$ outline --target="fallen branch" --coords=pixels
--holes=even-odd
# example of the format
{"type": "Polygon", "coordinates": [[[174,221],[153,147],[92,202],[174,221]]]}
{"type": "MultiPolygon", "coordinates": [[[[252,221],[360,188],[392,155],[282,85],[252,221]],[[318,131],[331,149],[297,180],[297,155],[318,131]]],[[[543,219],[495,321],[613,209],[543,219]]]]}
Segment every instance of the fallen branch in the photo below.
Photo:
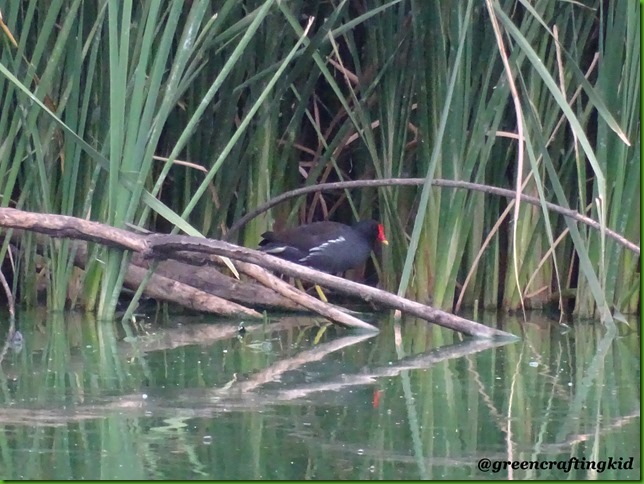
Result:
{"type": "Polygon", "coordinates": [[[315,298],[297,289],[259,267],[255,265],[238,262],[237,267],[244,273],[250,276],[303,307],[322,315],[334,321],[347,326],[376,332],[379,330],[372,325],[346,313],[332,305],[315,298]]]}
{"type": "MultiPolygon", "coordinates": [[[[74,217],[49,214],[41,214],[6,208],[0,208],[0,226],[29,230],[55,237],[90,241],[116,248],[144,254],[148,253],[148,239],[154,235],[143,235],[74,217]]],[[[219,298],[164,277],[154,274],[154,284],[150,291],[145,291],[149,296],[180,303],[191,308],[212,312],[226,316],[239,315],[255,318],[262,317],[258,312],[227,300],[219,298]]],[[[258,267],[241,265],[245,272],[268,287],[294,302],[300,307],[314,311],[341,325],[377,332],[376,327],[344,312],[332,305],[323,302],[289,285],[258,267]]],[[[148,269],[129,266],[128,274],[129,280],[142,281],[148,269]]],[[[191,260],[193,265],[213,264],[213,261],[197,254],[191,260]]],[[[197,241],[205,239],[193,238],[197,241]]]]}
{"type": "MultiPolygon", "coordinates": [[[[153,273],[145,285],[144,294],[155,299],[170,302],[199,311],[226,316],[242,316],[256,319],[264,317],[255,310],[247,307],[295,311],[302,310],[301,306],[259,283],[249,280],[242,280],[224,274],[217,269],[224,264],[216,260],[217,266],[207,265],[198,268],[173,260],[167,260],[157,263],[153,273]],[[221,303],[222,299],[227,302],[237,303],[237,308],[228,312],[221,303]]],[[[146,279],[151,266],[150,261],[145,259],[140,253],[133,253],[123,281],[123,287],[136,291],[146,279]]],[[[86,241],[78,240],[73,244],[74,264],[81,269],[86,269],[88,262],[88,246],[86,241]]],[[[50,243],[47,236],[39,234],[35,238],[36,249],[42,256],[50,243]]],[[[12,229],[11,244],[20,245],[27,231],[20,229],[12,229]]]]}
{"type": "Polygon", "coordinates": [[[357,283],[283,260],[265,253],[221,241],[209,239],[199,239],[188,236],[155,234],[148,236],[149,250],[147,256],[153,258],[171,258],[190,263],[199,263],[194,253],[203,253],[219,255],[261,266],[281,273],[325,286],[347,294],[356,295],[367,301],[374,301],[391,308],[400,310],[439,325],[468,335],[480,337],[514,337],[513,335],[407,299],[376,288],[357,283]]]}
{"type": "MultiPolygon", "coordinates": [[[[396,296],[385,291],[349,281],[282,260],[261,252],[220,241],[185,236],[156,234],[142,235],[74,217],[58,215],[40,214],[7,208],[0,208],[0,226],[25,229],[55,237],[71,238],[96,242],[113,247],[140,253],[149,258],[180,260],[195,265],[213,263],[202,254],[223,255],[235,260],[246,262],[326,286],[345,293],[359,296],[365,300],[377,302],[384,306],[400,310],[444,327],[469,335],[480,337],[515,337],[510,334],[410,300],[396,296]]],[[[263,274],[254,267],[241,264],[241,269],[290,298],[297,298],[298,303],[344,325],[366,329],[376,329],[367,323],[356,320],[338,309],[299,291],[267,273],[263,274]]]]}

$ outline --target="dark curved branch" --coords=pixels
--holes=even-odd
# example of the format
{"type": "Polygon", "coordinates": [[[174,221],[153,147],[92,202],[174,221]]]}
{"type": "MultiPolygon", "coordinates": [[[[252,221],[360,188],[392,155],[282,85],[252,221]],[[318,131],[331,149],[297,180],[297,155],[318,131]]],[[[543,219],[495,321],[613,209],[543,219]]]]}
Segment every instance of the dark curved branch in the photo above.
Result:
{"type": "MultiPolygon", "coordinates": [[[[233,224],[223,239],[229,241],[232,235],[257,216],[284,201],[306,194],[314,192],[342,189],[391,186],[419,186],[425,182],[425,178],[392,178],[380,180],[360,180],[326,183],[299,188],[282,194],[272,199],[250,212],[233,224]]],[[[443,179],[434,179],[431,185],[439,187],[465,189],[491,194],[512,199],[516,196],[515,191],[507,189],[469,182],[443,179]]],[[[550,202],[544,202],[548,210],[570,218],[598,230],[602,229],[598,222],[571,209],[565,208],[550,202]]],[[[640,247],[613,230],[606,228],[605,232],[607,236],[635,254],[640,255],[640,247]]],[[[521,194],[521,201],[536,206],[542,205],[539,198],[521,194]]]]}

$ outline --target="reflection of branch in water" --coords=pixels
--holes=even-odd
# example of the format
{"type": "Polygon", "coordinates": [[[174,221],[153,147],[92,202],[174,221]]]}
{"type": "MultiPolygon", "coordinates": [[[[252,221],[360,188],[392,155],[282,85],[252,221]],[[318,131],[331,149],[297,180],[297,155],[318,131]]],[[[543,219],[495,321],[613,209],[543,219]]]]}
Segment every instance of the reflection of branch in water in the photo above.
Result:
{"type": "Polygon", "coordinates": [[[40,409],[0,408],[0,423],[24,423],[34,421],[41,425],[60,425],[66,422],[103,418],[110,412],[141,414],[153,410],[156,416],[162,416],[165,412],[173,416],[193,416],[208,417],[219,411],[235,409],[255,409],[283,402],[296,400],[320,392],[331,391],[358,385],[373,384],[376,378],[394,376],[403,370],[423,369],[436,363],[502,345],[509,342],[486,340],[470,340],[430,351],[425,354],[404,359],[394,364],[353,375],[342,374],[333,381],[320,384],[310,384],[267,392],[252,392],[266,383],[277,381],[282,374],[298,368],[307,363],[320,360],[331,353],[374,337],[371,332],[360,335],[351,335],[320,344],[314,349],[303,351],[296,357],[283,360],[257,373],[247,380],[240,382],[234,380],[219,388],[206,390],[202,389],[183,389],[174,402],[170,402],[166,394],[157,402],[138,393],[106,399],[104,404],[79,405],[65,409],[40,409]],[[189,408],[184,407],[186,402],[190,404],[189,408]]]}
{"type": "MultiPolygon", "coordinates": [[[[378,448],[374,449],[366,446],[364,442],[357,443],[335,439],[331,441],[318,433],[297,430],[290,432],[306,444],[320,450],[336,452],[344,456],[351,454],[359,455],[365,459],[377,459],[383,462],[391,462],[399,464],[416,464],[416,458],[408,453],[399,453],[394,450],[378,448]]],[[[432,455],[425,457],[426,463],[434,466],[455,467],[463,469],[473,468],[477,460],[485,458],[495,461],[507,461],[507,455],[506,451],[491,453],[487,452],[481,453],[475,448],[473,454],[452,455],[445,457],[432,455]]],[[[581,435],[576,439],[565,443],[545,444],[540,455],[553,455],[564,454],[570,451],[572,447],[580,442],[598,437],[594,430],[592,433],[581,435]]],[[[616,417],[614,421],[600,430],[601,435],[618,429],[640,417],[640,410],[636,409],[628,415],[616,417]]],[[[536,457],[525,460],[540,460],[536,457]]]]}
{"type": "MultiPolygon", "coordinates": [[[[166,329],[160,334],[138,336],[134,342],[126,342],[120,343],[126,356],[131,356],[130,352],[136,353],[169,350],[187,346],[196,345],[206,346],[216,341],[227,340],[235,338],[239,331],[239,325],[219,323],[215,324],[199,324],[191,323],[177,328],[166,329]]],[[[306,317],[285,317],[269,324],[244,324],[245,334],[251,334],[257,332],[273,332],[314,325],[320,318],[306,317]]]]}
{"type": "MultiPolygon", "coordinates": [[[[68,422],[99,418],[103,418],[111,411],[123,412],[129,410],[134,414],[147,412],[154,408],[156,416],[158,411],[169,410],[169,414],[176,416],[210,416],[222,407],[212,408],[213,401],[224,406],[231,406],[231,403],[240,402],[247,408],[256,408],[265,404],[263,397],[255,399],[250,391],[266,383],[278,380],[283,373],[296,369],[306,363],[320,360],[329,354],[373,337],[376,333],[363,333],[365,334],[347,336],[328,342],[322,343],[313,349],[304,351],[296,357],[283,360],[255,374],[252,379],[238,383],[235,378],[220,388],[207,390],[183,390],[175,403],[180,405],[176,409],[166,405],[168,395],[164,395],[164,401],[157,403],[139,393],[121,396],[110,399],[104,404],[80,405],[65,410],[51,409],[40,409],[0,408],[0,423],[17,423],[24,424],[30,420],[42,425],[58,426],[68,422]],[[191,410],[181,406],[186,401],[190,401],[191,410]]],[[[293,327],[293,320],[285,324],[293,327]]],[[[290,320],[299,318],[284,318],[290,320]]],[[[310,322],[310,317],[304,319],[310,322]]]]}
{"type": "MultiPolygon", "coordinates": [[[[598,435],[594,428],[592,432],[572,434],[567,437],[565,441],[564,441],[543,445],[543,452],[554,453],[560,453],[564,451],[568,451],[571,447],[592,439],[596,439],[598,435]]],[[[641,413],[639,407],[628,414],[615,417],[613,421],[609,422],[600,429],[600,435],[604,435],[610,432],[620,429],[625,426],[640,418],[641,413]]]]}
{"type": "Polygon", "coordinates": [[[248,379],[238,383],[232,387],[232,390],[243,393],[246,393],[256,389],[265,383],[278,381],[280,376],[285,372],[294,370],[309,362],[321,360],[329,354],[339,350],[374,337],[374,332],[347,336],[323,343],[312,349],[303,351],[294,357],[279,361],[268,367],[258,372],[248,379]]]}
{"type": "Polygon", "coordinates": [[[282,389],[270,394],[262,393],[262,400],[273,398],[273,404],[306,397],[314,393],[328,391],[337,391],[343,388],[360,385],[373,384],[379,378],[396,376],[406,370],[425,369],[440,362],[461,357],[512,342],[505,341],[483,340],[473,339],[443,347],[433,349],[426,353],[421,355],[405,358],[385,367],[381,367],[370,370],[366,369],[358,374],[349,375],[344,374],[333,380],[322,383],[302,385],[298,387],[282,389]]]}

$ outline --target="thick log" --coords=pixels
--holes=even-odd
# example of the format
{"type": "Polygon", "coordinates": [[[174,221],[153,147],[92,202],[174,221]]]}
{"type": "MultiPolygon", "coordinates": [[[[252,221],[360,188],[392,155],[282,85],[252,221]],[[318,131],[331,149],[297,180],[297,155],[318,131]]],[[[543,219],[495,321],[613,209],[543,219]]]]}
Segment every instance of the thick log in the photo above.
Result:
{"type": "MultiPolygon", "coordinates": [[[[182,283],[218,297],[244,305],[262,308],[277,308],[295,311],[302,310],[302,307],[268,287],[245,278],[239,279],[220,273],[216,266],[208,265],[198,267],[173,260],[160,261],[154,274],[176,280],[182,283]]],[[[145,259],[141,254],[134,254],[131,261],[133,265],[148,269],[150,261],[145,259]]],[[[138,283],[134,278],[130,279],[126,276],[126,283],[128,287],[138,287],[138,283]]]]}

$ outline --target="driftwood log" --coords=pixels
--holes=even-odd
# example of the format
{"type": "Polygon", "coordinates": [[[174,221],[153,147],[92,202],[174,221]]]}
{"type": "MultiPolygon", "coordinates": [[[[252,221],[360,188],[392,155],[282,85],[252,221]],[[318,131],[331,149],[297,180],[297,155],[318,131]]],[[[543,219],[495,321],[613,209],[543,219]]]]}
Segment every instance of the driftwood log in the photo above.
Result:
{"type": "MultiPolygon", "coordinates": [[[[516,337],[510,334],[398,296],[382,290],[353,282],[292,263],[261,252],[221,241],[187,236],[155,234],[143,235],[75,217],[28,212],[9,208],[0,208],[0,227],[28,230],[58,238],[67,238],[97,243],[122,250],[131,251],[148,260],[172,260],[198,266],[218,263],[218,255],[233,259],[238,270],[291,301],[291,305],[312,310],[342,325],[370,330],[378,330],[371,325],[346,313],[342,309],[323,302],[296,289],[268,272],[264,268],[325,286],[344,293],[355,295],[385,307],[399,310],[461,333],[478,337],[516,337]]],[[[172,269],[166,266],[164,275],[154,274],[163,279],[161,288],[151,295],[163,299],[182,289],[181,283],[174,280],[172,269]]],[[[260,316],[257,312],[242,305],[221,298],[215,302],[222,305],[221,314],[243,314],[249,317],[260,316]]],[[[213,307],[206,304],[193,304],[192,307],[213,312],[213,307]]],[[[142,280],[145,269],[140,267],[140,273],[134,270],[133,280],[142,280]]]]}

